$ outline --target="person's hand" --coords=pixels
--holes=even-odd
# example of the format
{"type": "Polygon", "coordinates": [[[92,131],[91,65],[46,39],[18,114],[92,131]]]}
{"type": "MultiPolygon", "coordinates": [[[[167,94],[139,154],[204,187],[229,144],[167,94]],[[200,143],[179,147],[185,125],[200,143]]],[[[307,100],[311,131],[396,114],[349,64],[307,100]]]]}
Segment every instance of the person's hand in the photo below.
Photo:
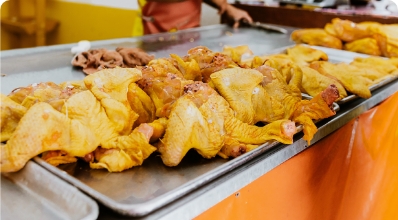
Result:
{"type": "Polygon", "coordinates": [[[249,14],[245,11],[237,8],[233,6],[228,4],[226,7],[225,12],[229,18],[233,19],[234,21],[233,29],[234,28],[238,28],[241,20],[245,20],[249,23],[252,23],[253,21],[249,14]]]}
{"type": "Polygon", "coordinates": [[[228,0],[204,0],[205,3],[209,4],[218,9],[218,13],[219,15],[223,14],[226,10],[228,5],[229,5],[227,1],[228,0]]]}

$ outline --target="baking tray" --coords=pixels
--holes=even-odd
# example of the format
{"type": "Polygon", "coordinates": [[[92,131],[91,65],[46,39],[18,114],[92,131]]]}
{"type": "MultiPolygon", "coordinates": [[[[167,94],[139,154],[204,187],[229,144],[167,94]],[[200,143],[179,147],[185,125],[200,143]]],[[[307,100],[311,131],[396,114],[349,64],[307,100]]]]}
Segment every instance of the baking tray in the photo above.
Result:
{"type": "Polygon", "coordinates": [[[123,215],[133,216],[137,217],[146,215],[155,210],[164,206],[232,170],[242,165],[268,150],[281,143],[275,141],[266,143],[259,147],[236,158],[228,160],[217,157],[210,159],[206,159],[202,157],[197,153],[191,150],[188,153],[177,167],[168,167],[164,165],[158,154],[155,153],[145,160],[142,166],[134,167],[119,173],[110,173],[106,170],[97,170],[91,169],[87,163],[81,161],[56,167],[47,163],[39,157],[35,157],[34,161],[55,174],[77,187],[103,204],[113,210],[123,215]]]}
{"type": "MultiPolygon", "coordinates": [[[[343,62],[345,63],[349,63],[353,61],[355,57],[360,57],[365,58],[370,57],[370,55],[364,54],[348,51],[331,48],[324,47],[320,46],[312,46],[304,44],[303,45],[316,49],[324,51],[328,56],[329,62],[334,63],[339,63],[343,62]]],[[[388,84],[398,79],[398,76],[392,76],[387,77],[383,80],[369,87],[369,89],[371,92],[388,84]]],[[[272,50],[272,51],[262,56],[270,55],[280,53],[286,53],[288,48],[295,46],[296,44],[286,46],[272,50]]],[[[340,105],[343,105],[348,102],[352,101],[360,97],[354,94],[351,94],[346,97],[336,102],[340,105]]],[[[303,97],[311,97],[310,95],[303,93],[302,94],[303,97]]],[[[386,59],[388,58],[382,57],[380,57],[386,59]]]]}
{"type": "Polygon", "coordinates": [[[67,219],[75,219],[92,220],[98,218],[99,209],[97,203],[92,199],[84,194],[74,187],[62,180],[32,161],[29,161],[23,169],[15,173],[1,173],[1,219],[38,219],[42,220],[67,219]]]}

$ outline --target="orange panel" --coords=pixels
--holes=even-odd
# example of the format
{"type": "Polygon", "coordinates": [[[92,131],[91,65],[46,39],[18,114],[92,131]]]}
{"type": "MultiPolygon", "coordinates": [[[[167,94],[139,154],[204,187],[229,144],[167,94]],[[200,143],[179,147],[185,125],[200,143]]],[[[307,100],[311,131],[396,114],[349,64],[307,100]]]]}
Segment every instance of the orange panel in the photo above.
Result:
{"type": "Polygon", "coordinates": [[[259,219],[355,219],[398,219],[398,101],[398,93],[395,93],[392,97],[356,118],[322,140],[264,175],[200,215],[195,219],[248,219],[252,220],[259,219]]]}

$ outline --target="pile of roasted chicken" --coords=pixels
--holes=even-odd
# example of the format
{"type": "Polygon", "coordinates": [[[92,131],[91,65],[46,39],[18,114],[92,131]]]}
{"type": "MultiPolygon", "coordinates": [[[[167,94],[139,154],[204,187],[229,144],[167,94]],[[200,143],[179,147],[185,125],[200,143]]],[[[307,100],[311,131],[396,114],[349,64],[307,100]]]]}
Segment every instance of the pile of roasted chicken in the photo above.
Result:
{"type": "Polygon", "coordinates": [[[324,28],[312,28],[297,30],[292,33],[291,38],[294,42],[327,47],[346,50],[361,53],[377,56],[394,57],[398,57],[398,24],[393,24],[385,25],[375,22],[363,22],[357,23],[347,20],[342,20],[338,18],[334,18],[331,22],[326,24],[324,28]]]}
{"type": "Polygon", "coordinates": [[[154,152],[160,154],[163,163],[168,166],[177,166],[190,149],[194,149],[205,158],[219,156],[225,158],[233,158],[252,150],[265,143],[276,141],[287,144],[292,143],[297,127],[303,127],[304,139],[310,142],[317,130],[314,121],[334,115],[333,102],[340,97],[339,90],[334,81],[324,82],[324,89],[316,91],[311,100],[302,100],[301,90],[305,85],[303,78],[308,70],[295,63],[299,61],[314,62],[327,58],[309,53],[302,53],[293,61],[276,56],[263,59],[256,57],[250,62],[241,62],[241,54],[247,51],[247,47],[225,48],[223,52],[215,52],[201,46],[193,48],[183,57],[173,54],[168,58],[155,59],[145,66],[134,68],[124,68],[104,69],[87,76],[81,81],[69,81],[59,84],[44,82],[18,88],[7,95],[1,95],[1,172],[11,172],[18,171],[32,158],[38,155],[50,164],[56,165],[84,160],[94,169],[106,169],[111,172],[119,172],[139,165],[154,152]]]}

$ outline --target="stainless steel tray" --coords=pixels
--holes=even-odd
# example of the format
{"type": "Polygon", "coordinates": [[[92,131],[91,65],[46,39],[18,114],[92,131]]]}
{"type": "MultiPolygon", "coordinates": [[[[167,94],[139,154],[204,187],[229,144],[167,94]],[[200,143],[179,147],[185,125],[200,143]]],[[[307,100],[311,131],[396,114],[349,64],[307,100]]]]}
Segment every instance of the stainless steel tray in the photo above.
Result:
{"type": "Polygon", "coordinates": [[[136,216],[143,216],[177,199],[251,160],[257,156],[274,147],[280,142],[269,142],[239,157],[230,160],[226,160],[219,157],[211,159],[205,159],[195,152],[191,151],[186,155],[180,164],[176,167],[166,167],[158,155],[154,154],[144,161],[143,165],[118,173],[110,173],[105,170],[95,170],[90,168],[88,164],[80,161],[76,163],[55,167],[47,163],[39,157],[34,158],[34,161],[65,180],[79,188],[109,208],[123,215],[136,216]]]}
{"type": "MultiPolygon", "coordinates": [[[[329,62],[335,63],[339,63],[343,62],[345,63],[349,63],[353,61],[355,57],[364,57],[362,58],[370,57],[370,55],[363,54],[349,51],[334,49],[335,48],[330,48],[318,46],[314,46],[306,45],[307,46],[316,49],[324,51],[328,56],[329,60],[329,62]]],[[[388,84],[398,79],[398,76],[389,76],[384,79],[384,80],[377,83],[369,87],[369,89],[371,92],[388,84]]],[[[356,99],[360,97],[354,94],[351,94],[346,97],[342,99],[337,102],[339,105],[343,105],[346,103],[356,99]]],[[[291,47],[295,46],[295,44],[287,46],[286,46],[279,48],[273,50],[265,55],[268,55],[280,53],[286,53],[287,49],[291,47]]],[[[310,95],[303,93],[303,97],[311,97],[310,95]]]]}
{"type": "Polygon", "coordinates": [[[79,219],[90,220],[98,218],[99,209],[97,203],[74,187],[70,185],[35,163],[30,160],[23,169],[15,173],[1,173],[1,219],[38,219],[43,220],[47,219],[51,220],[56,219],[79,219]]]}

